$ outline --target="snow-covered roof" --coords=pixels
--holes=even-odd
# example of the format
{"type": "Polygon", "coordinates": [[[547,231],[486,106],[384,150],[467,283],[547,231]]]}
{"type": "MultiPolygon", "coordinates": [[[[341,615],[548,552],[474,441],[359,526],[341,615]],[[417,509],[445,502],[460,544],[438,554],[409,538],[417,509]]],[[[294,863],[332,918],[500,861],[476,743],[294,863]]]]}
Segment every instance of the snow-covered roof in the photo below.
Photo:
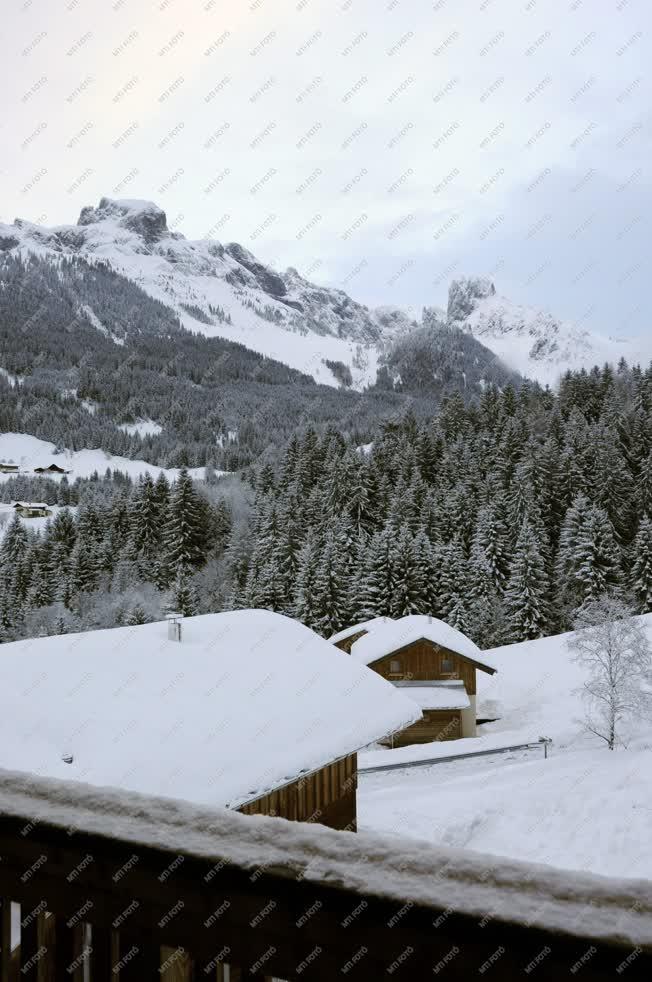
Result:
{"type": "Polygon", "coordinates": [[[30,509],[45,509],[49,508],[48,503],[38,502],[32,502],[16,501],[13,507],[18,507],[30,509]]]}
{"type": "Polygon", "coordinates": [[[360,632],[368,632],[376,627],[391,623],[393,623],[393,619],[389,617],[377,617],[358,623],[348,627],[333,635],[328,639],[331,644],[336,644],[360,632]]]}
{"type": "Polygon", "coordinates": [[[197,616],[183,621],[182,642],[168,640],[166,622],[14,642],[0,646],[0,766],[46,776],[183,799],[202,805],[236,807],[403,728],[420,717],[419,708],[401,692],[302,625],[277,613],[255,610],[197,616]],[[62,755],[73,755],[72,764],[65,763],[62,755]]]}
{"type": "Polygon", "coordinates": [[[351,655],[363,664],[368,665],[417,641],[424,639],[429,640],[436,644],[472,661],[484,669],[492,673],[496,670],[473,641],[458,630],[438,619],[427,615],[409,615],[391,622],[383,627],[379,626],[355,642],[351,650],[351,655]]]}
{"type": "Polygon", "coordinates": [[[394,686],[400,689],[423,710],[447,710],[466,709],[470,707],[470,701],[463,682],[459,681],[444,682],[402,681],[394,681],[394,686]]]}

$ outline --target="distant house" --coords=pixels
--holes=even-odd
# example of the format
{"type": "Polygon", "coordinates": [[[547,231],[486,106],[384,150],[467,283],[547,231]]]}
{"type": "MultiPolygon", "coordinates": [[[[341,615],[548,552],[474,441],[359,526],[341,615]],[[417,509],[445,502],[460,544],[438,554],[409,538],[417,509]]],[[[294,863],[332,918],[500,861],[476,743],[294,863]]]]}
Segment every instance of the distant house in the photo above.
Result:
{"type": "Polygon", "coordinates": [[[436,618],[423,615],[411,615],[395,620],[368,622],[367,629],[352,645],[350,651],[352,659],[369,667],[415,701],[422,711],[422,718],[391,739],[392,746],[476,736],[476,674],[478,670],[492,674],[497,670],[468,637],[436,618]]]}
{"type": "Polygon", "coordinates": [[[393,619],[388,617],[378,617],[353,625],[335,634],[329,638],[329,641],[341,650],[350,653],[353,644],[376,627],[394,623],[393,619]]]}
{"type": "Polygon", "coordinates": [[[10,463],[0,462],[0,473],[18,473],[19,469],[17,464],[10,463]]]}
{"type": "Polygon", "coordinates": [[[19,515],[26,518],[47,517],[53,513],[50,508],[46,503],[24,502],[19,501],[14,504],[14,508],[19,515]]]}
{"type": "Polygon", "coordinates": [[[392,685],[296,621],[270,611],[246,610],[190,617],[167,627],[161,623],[0,644],[0,716],[13,740],[0,742],[0,767],[187,801],[197,806],[224,807],[245,813],[271,815],[351,830],[356,828],[357,750],[405,728],[421,716],[418,706],[392,685]],[[41,726],[47,706],[47,733],[41,726]]]}
{"type": "Polygon", "coordinates": [[[65,474],[70,473],[55,463],[53,463],[46,467],[41,466],[34,468],[34,472],[40,474],[65,474]]]}

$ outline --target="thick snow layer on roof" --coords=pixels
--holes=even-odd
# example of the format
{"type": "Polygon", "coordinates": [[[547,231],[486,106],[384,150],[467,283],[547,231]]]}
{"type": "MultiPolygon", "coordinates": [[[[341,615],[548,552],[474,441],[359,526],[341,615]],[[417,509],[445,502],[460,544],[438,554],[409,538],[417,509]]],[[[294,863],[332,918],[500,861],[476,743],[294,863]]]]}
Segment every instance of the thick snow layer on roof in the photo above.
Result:
{"type": "MultiPolygon", "coordinates": [[[[177,856],[182,842],[183,854],[212,862],[226,862],[246,870],[272,869],[276,875],[355,890],[361,893],[463,912],[518,923],[526,923],[586,938],[615,940],[635,946],[652,943],[652,910],[649,881],[641,879],[614,879],[574,872],[571,876],[548,866],[514,861],[448,846],[437,848],[424,841],[403,841],[396,836],[338,832],[317,825],[202,808],[180,801],[161,799],[0,770],[0,813],[85,834],[119,837],[134,846],[153,846],[177,856]]],[[[437,804],[431,816],[440,812],[437,804]]]]}
{"type": "Polygon", "coordinates": [[[368,665],[420,639],[427,639],[441,646],[493,669],[492,665],[471,639],[439,619],[425,615],[409,615],[388,623],[384,628],[379,626],[353,644],[351,654],[357,660],[364,664],[368,665]]]}
{"type": "Polygon", "coordinates": [[[331,636],[328,640],[333,644],[335,644],[352,636],[362,631],[369,632],[374,629],[394,622],[392,618],[388,617],[376,617],[369,620],[352,625],[331,636]]]}
{"type": "Polygon", "coordinates": [[[449,683],[405,682],[397,681],[392,683],[418,705],[422,709],[442,710],[451,709],[465,709],[470,707],[470,702],[463,682],[449,683]]]}
{"type": "Polygon", "coordinates": [[[168,795],[205,805],[235,807],[355,751],[421,717],[418,707],[389,683],[370,672],[298,622],[268,611],[237,611],[185,619],[181,644],[167,639],[167,624],[161,623],[14,642],[0,646],[0,767],[158,795],[168,795]],[[63,755],[72,755],[73,763],[64,763],[63,755]]]}

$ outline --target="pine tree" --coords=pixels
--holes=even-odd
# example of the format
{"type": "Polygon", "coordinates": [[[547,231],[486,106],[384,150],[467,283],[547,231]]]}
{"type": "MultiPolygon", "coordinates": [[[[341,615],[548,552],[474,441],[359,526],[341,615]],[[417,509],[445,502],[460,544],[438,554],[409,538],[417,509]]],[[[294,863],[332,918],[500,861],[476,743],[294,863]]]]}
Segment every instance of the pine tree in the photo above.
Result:
{"type": "Polygon", "coordinates": [[[544,636],[549,626],[549,604],[548,600],[549,586],[542,546],[527,519],[522,525],[516,544],[513,563],[505,598],[505,610],[512,637],[516,640],[530,640],[544,636]]]}
{"type": "Polygon", "coordinates": [[[646,516],[641,521],[637,535],[634,543],[630,579],[632,592],[635,598],[637,612],[642,614],[652,611],[652,519],[646,516]]]}
{"type": "Polygon", "coordinates": [[[188,571],[199,566],[204,559],[207,539],[206,516],[187,470],[182,468],[171,492],[164,532],[165,548],[165,564],[169,578],[174,578],[180,569],[188,571]]]}
{"type": "Polygon", "coordinates": [[[192,577],[183,565],[179,565],[170,592],[168,606],[170,612],[177,612],[187,616],[191,616],[196,614],[199,606],[197,592],[192,577]]]}

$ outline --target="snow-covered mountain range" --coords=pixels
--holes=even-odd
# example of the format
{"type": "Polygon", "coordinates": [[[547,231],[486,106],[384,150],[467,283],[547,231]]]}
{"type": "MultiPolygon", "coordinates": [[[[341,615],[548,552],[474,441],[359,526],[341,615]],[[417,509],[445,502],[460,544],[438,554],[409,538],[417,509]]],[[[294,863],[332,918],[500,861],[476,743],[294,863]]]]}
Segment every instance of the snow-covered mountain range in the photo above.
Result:
{"type": "MultiPolygon", "coordinates": [[[[175,310],[184,326],[194,331],[231,340],[313,376],[319,382],[334,385],[341,383],[343,366],[351,372],[352,387],[360,389],[376,380],[376,370],[392,344],[418,326],[402,309],[387,307],[369,309],[338,289],[311,283],[291,267],[281,273],[260,261],[239,243],[222,244],[211,240],[190,241],[168,227],[165,212],[151,201],[101,199],[98,207],[83,207],[77,224],[46,228],[18,219],[11,225],[0,225],[0,251],[32,252],[45,257],[78,256],[92,262],[101,261],[138,284],[147,293],[175,310]]],[[[499,297],[489,279],[460,279],[451,284],[447,312],[424,310],[424,325],[446,323],[469,332],[520,373],[552,382],[565,368],[645,355],[625,342],[599,337],[540,311],[526,308],[499,297]]],[[[101,311],[87,312],[101,330],[101,311]]]]}

